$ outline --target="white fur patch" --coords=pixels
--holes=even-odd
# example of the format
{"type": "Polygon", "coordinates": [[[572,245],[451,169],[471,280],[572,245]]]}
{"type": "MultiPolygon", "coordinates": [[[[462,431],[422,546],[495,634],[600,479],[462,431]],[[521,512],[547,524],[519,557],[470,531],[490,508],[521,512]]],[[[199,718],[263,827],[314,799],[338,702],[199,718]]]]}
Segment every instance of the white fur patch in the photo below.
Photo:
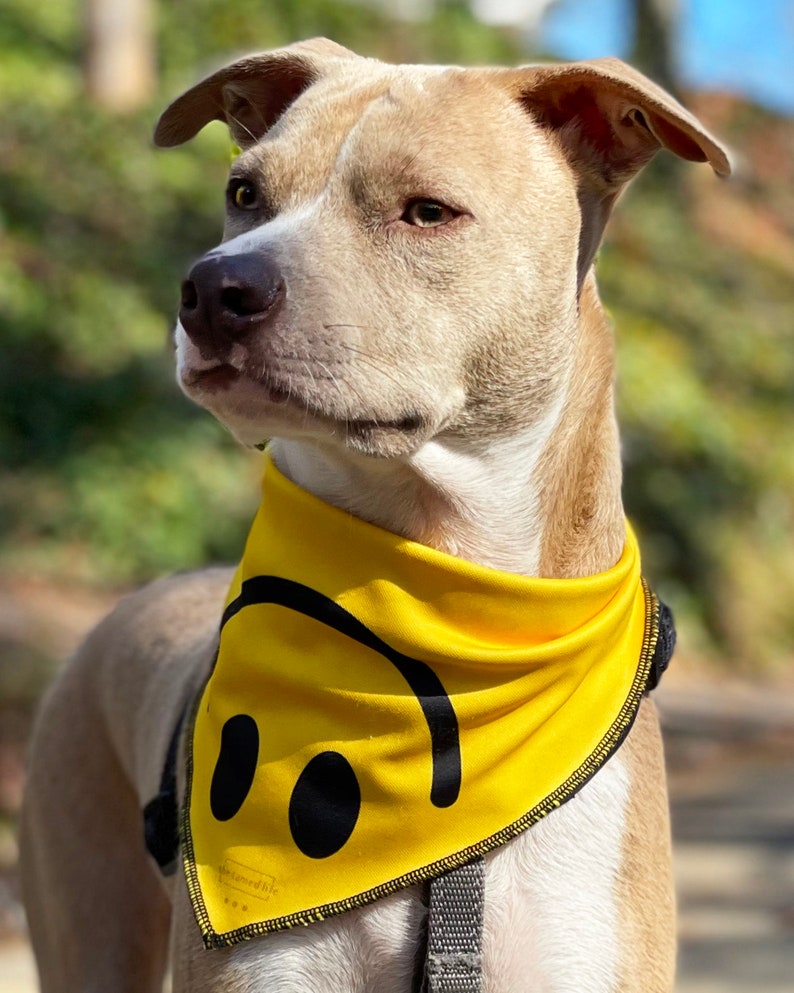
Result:
{"type": "Polygon", "coordinates": [[[485,927],[485,954],[489,992],[530,990],[534,993],[612,993],[616,986],[620,962],[619,936],[619,910],[616,900],[616,885],[622,858],[622,844],[629,787],[629,775],[618,754],[576,796],[489,859],[485,927]]]}
{"type": "Polygon", "coordinates": [[[325,196],[323,192],[312,200],[293,209],[281,213],[265,223],[221,243],[207,254],[214,256],[237,255],[262,249],[269,245],[280,244],[291,235],[299,233],[304,225],[313,221],[320,210],[325,196]]]}
{"type": "Polygon", "coordinates": [[[538,574],[543,533],[538,507],[539,496],[538,463],[563,410],[566,390],[561,389],[557,399],[539,422],[515,434],[475,448],[440,438],[429,441],[410,459],[411,466],[438,491],[451,498],[462,518],[456,526],[457,546],[445,549],[455,554],[491,567],[530,576],[538,574]]]}

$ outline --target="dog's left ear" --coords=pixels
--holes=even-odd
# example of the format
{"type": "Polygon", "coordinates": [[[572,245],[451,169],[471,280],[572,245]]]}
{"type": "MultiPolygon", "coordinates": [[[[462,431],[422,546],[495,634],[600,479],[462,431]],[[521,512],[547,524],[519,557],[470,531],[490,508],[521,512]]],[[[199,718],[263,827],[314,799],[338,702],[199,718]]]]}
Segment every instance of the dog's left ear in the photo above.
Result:
{"type": "Polygon", "coordinates": [[[532,66],[512,71],[510,80],[515,93],[536,120],[557,133],[566,154],[576,167],[586,171],[603,183],[605,191],[613,191],[623,185],[663,147],[690,161],[709,162],[719,175],[729,175],[731,168],[726,151],[692,114],[659,86],[630,66],[615,58],[604,58],[586,62],[532,66]]]}
{"type": "Polygon", "coordinates": [[[184,143],[194,136],[211,120],[226,121],[235,142],[243,149],[257,142],[301,93],[321,77],[332,60],[359,58],[353,52],[325,38],[316,38],[265,53],[249,56],[219,70],[181,95],[164,111],[155,128],[154,141],[159,147],[169,147],[184,143]]]}
{"type": "Polygon", "coordinates": [[[529,66],[507,72],[511,92],[538,123],[554,134],[577,177],[582,218],[582,238],[580,246],[580,280],[585,276],[600,241],[609,212],[620,190],[662,147],[687,160],[709,163],[719,175],[728,175],[732,169],[725,149],[679,102],[639,72],[614,57],[585,62],[529,66]]]}

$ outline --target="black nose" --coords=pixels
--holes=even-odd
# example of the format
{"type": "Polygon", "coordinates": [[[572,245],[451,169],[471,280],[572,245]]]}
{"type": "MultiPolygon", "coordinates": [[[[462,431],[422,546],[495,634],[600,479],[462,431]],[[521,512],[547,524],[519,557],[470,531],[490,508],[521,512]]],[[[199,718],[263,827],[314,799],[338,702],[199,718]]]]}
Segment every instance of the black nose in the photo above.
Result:
{"type": "Polygon", "coordinates": [[[278,265],[263,253],[228,255],[219,252],[206,255],[193,266],[182,286],[179,319],[189,337],[205,353],[215,354],[227,349],[231,343],[238,342],[259,329],[273,317],[284,294],[284,281],[278,265]]]}

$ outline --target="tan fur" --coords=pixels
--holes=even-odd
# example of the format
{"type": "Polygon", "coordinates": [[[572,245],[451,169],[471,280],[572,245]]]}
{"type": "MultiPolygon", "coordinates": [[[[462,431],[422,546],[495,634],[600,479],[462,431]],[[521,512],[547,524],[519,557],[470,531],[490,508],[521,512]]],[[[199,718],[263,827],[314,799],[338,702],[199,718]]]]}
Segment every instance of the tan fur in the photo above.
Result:
{"type": "MultiPolygon", "coordinates": [[[[592,256],[620,187],[661,147],[727,172],[726,154],[694,118],[658,88],[616,60],[506,70],[383,66],[322,39],[225,66],[175,101],[159,121],[155,140],[166,146],[186,141],[212,119],[226,120],[243,150],[231,173],[257,190],[251,210],[229,207],[223,243],[211,255],[224,262],[252,252],[278,274],[279,306],[243,337],[176,330],[179,382],[249,446],[273,436],[272,457],[287,475],[319,497],[395,532],[482,564],[531,575],[575,577],[608,568],[619,556],[623,538],[619,448],[613,408],[613,345],[591,270],[592,256]],[[447,212],[439,227],[419,228],[407,208],[417,200],[439,201],[447,212]]],[[[174,993],[407,993],[424,906],[416,888],[329,921],[224,951],[204,952],[180,877],[163,883],[143,850],[140,808],[156,793],[165,749],[178,715],[211,667],[228,572],[218,571],[159,583],[128,599],[94,632],[45,700],[35,737],[22,826],[22,873],[28,912],[44,993],[150,993],[160,989],[170,915],[174,993]]],[[[577,798],[489,858],[483,951],[485,993],[670,991],[675,938],[664,778],[656,715],[646,705],[624,746],[577,798]]]]}
{"type": "Polygon", "coordinates": [[[562,418],[542,458],[541,475],[544,482],[541,513],[545,522],[541,574],[569,578],[603,571],[618,559],[623,541],[623,511],[620,496],[621,480],[618,438],[613,413],[614,352],[611,331],[598,299],[593,276],[584,285],[581,301],[581,325],[577,343],[578,359],[562,418]]]}
{"type": "Polygon", "coordinates": [[[645,993],[665,993],[672,989],[675,969],[675,943],[668,938],[676,914],[671,864],[669,815],[662,744],[654,703],[646,699],[643,703],[631,734],[622,749],[630,777],[631,787],[623,849],[624,859],[618,886],[618,899],[633,910],[622,918],[622,946],[624,952],[620,990],[634,990],[637,976],[643,976],[645,993]],[[648,874],[643,867],[648,864],[654,865],[654,872],[648,874]]]}

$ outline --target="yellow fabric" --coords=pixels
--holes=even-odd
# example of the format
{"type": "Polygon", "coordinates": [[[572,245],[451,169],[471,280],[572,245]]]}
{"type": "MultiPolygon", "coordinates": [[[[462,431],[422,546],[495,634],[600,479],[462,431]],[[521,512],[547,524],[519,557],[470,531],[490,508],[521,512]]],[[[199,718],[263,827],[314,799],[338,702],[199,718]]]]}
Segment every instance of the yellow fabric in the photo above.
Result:
{"type": "Polygon", "coordinates": [[[403,539],[332,508],[291,483],[267,461],[261,504],[230,591],[216,665],[196,707],[188,750],[188,785],[183,814],[183,853],[191,899],[205,942],[210,947],[321,919],[437,874],[507,841],[573,795],[618,746],[634,718],[655,647],[658,606],[641,579],[637,543],[629,527],[623,556],[611,570],[580,580],[532,579],[481,567],[403,539]]]}

